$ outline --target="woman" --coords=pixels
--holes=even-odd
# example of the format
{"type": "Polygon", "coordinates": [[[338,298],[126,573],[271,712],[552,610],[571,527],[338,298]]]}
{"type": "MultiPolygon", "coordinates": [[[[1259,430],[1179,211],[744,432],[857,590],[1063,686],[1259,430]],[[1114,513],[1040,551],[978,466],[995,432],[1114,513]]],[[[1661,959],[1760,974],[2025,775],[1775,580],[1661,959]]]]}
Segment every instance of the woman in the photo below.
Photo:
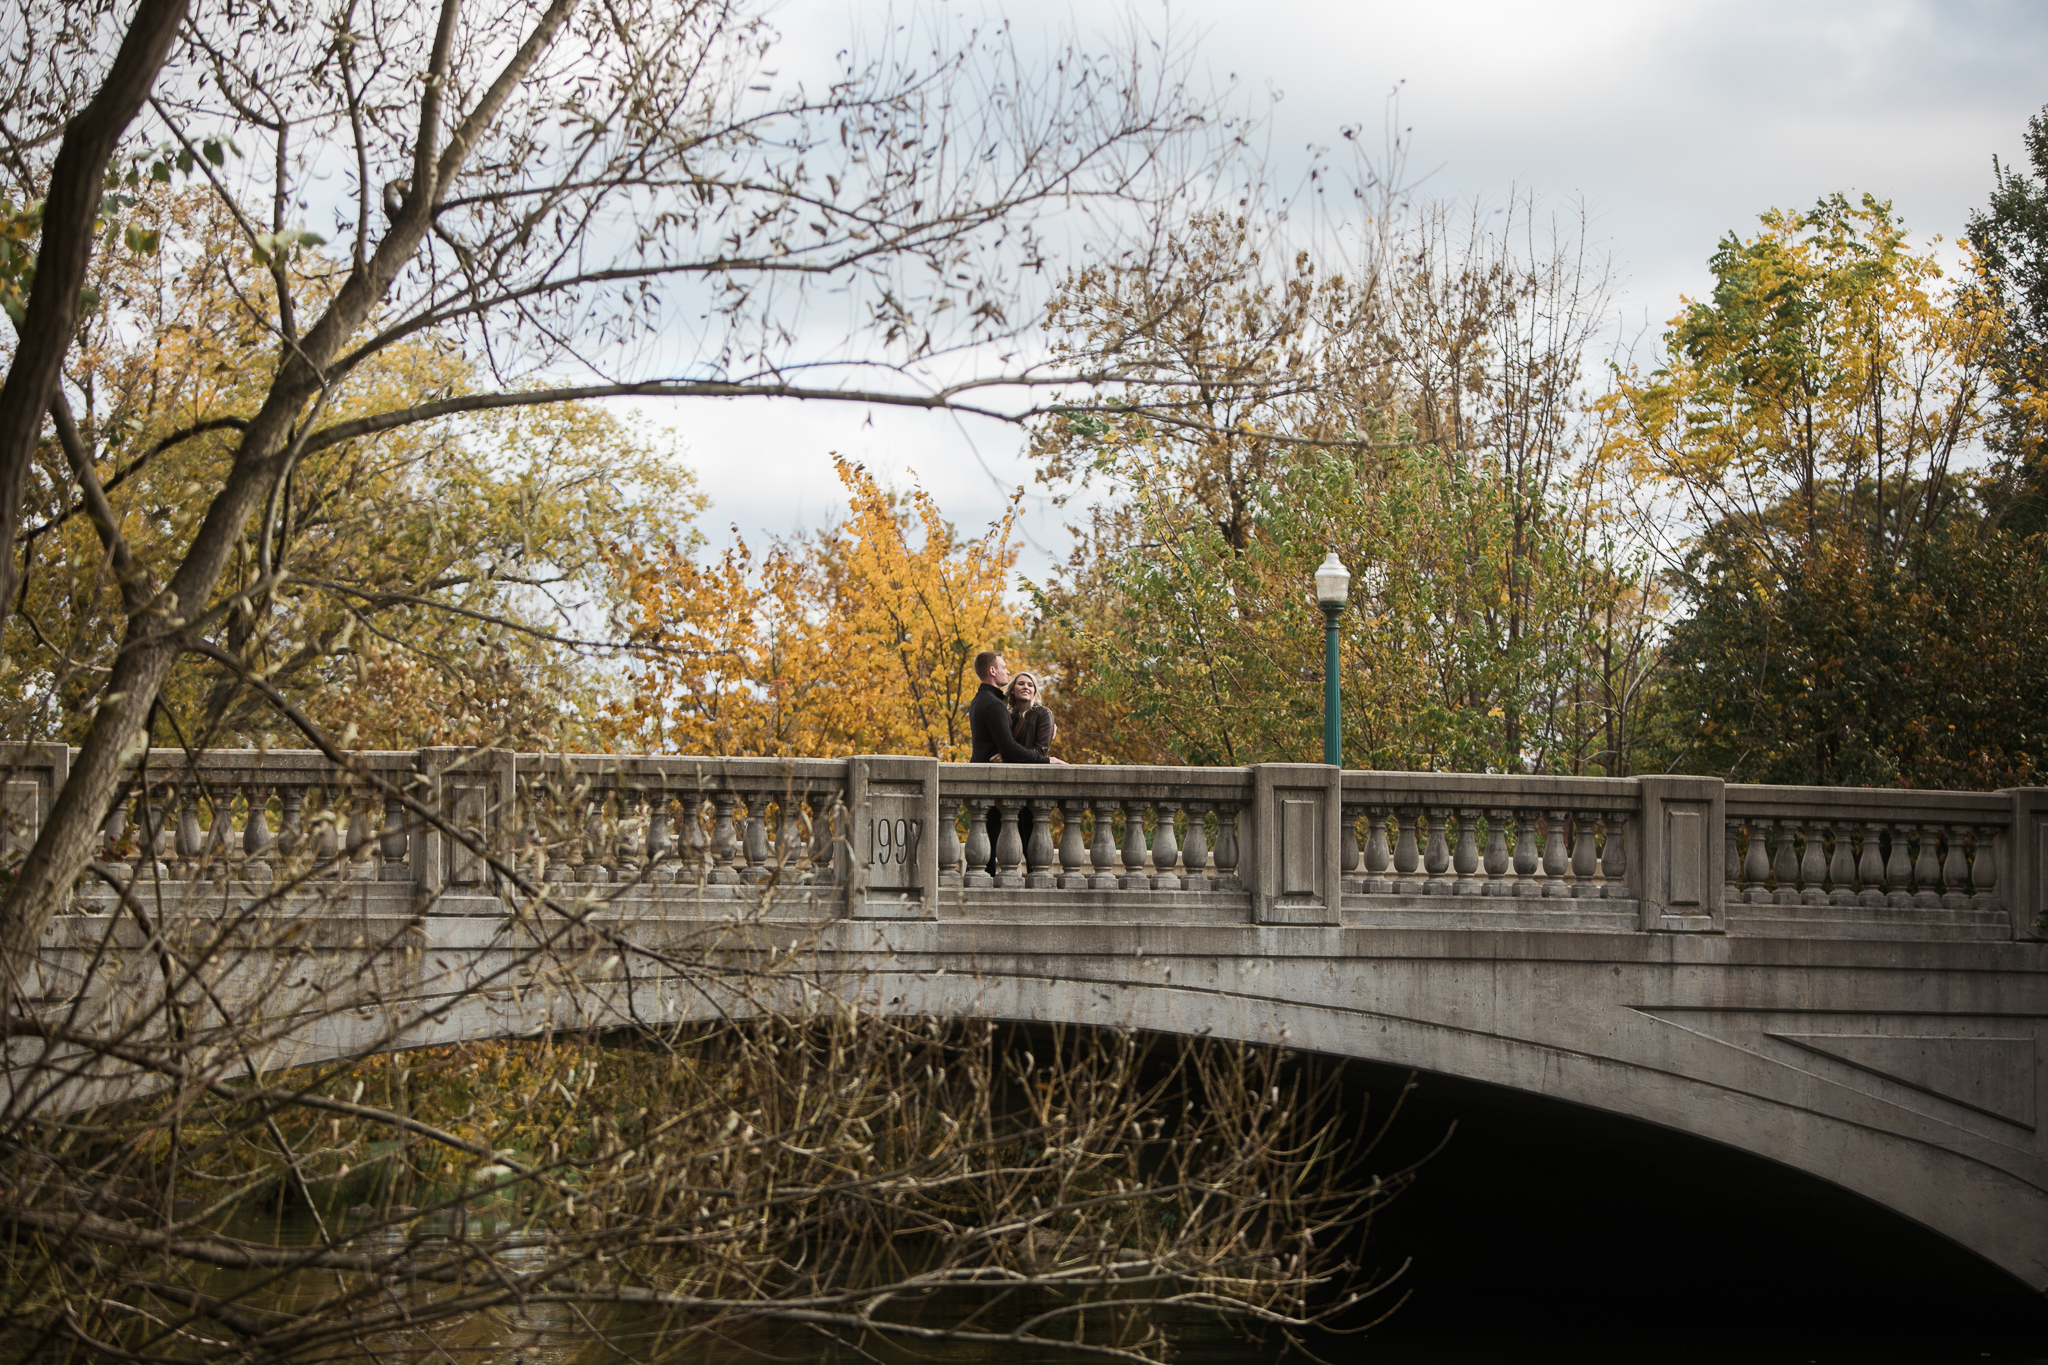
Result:
{"type": "Polygon", "coordinates": [[[1034,676],[1027,672],[1019,672],[1012,678],[1007,693],[1012,715],[1012,736],[1023,746],[1049,758],[1050,747],[1057,734],[1057,724],[1049,709],[1039,701],[1039,690],[1034,676]]]}

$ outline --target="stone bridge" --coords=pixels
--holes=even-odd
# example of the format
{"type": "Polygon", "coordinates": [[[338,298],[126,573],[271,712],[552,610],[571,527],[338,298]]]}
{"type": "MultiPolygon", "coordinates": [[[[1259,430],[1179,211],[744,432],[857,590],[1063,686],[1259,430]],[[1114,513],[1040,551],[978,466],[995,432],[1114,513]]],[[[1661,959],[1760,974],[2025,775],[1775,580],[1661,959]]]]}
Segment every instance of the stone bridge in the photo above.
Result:
{"type": "MultiPolygon", "coordinates": [[[[809,997],[872,1009],[1210,1034],[1419,1069],[1539,1094],[1709,1138],[1841,1186],[1944,1234],[2038,1290],[2048,1289],[2048,1143],[2040,1108],[2048,1046],[2048,949],[2037,933],[2048,905],[2048,791],[1956,793],[1731,786],[1705,778],[1550,778],[1343,771],[1309,764],[1226,769],[974,767],[895,757],[784,761],[423,752],[356,755],[346,770],[313,753],[222,751],[142,774],[136,802],[109,819],[103,861],[49,934],[27,1002],[70,1036],[150,1036],[167,993],[221,1038],[222,1074],[472,1038],[682,1020],[809,997]]],[[[113,1053],[16,1043],[7,1102],[71,1110],[138,1084],[113,1053]]],[[[15,751],[4,790],[12,839],[32,838],[66,772],[66,751],[15,751]]]]}

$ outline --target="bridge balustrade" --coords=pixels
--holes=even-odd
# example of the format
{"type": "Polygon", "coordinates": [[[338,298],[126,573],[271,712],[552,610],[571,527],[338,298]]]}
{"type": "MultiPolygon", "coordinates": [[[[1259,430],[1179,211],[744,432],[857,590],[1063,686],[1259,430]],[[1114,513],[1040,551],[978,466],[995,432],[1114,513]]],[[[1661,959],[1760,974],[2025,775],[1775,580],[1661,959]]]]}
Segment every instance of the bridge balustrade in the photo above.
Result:
{"type": "MultiPolygon", "coordinates": [[[[73,1042],[16,1038],[0,1101],[56,1115],[161,1089],[167,1074],[149,1063],[175,1013],[176,1048],[205,1074],[236,1075],[471,1039],[687,1022],[788,1006],[1125,1027],[1298,1048],[1505,1086],[1696,1134],[1844,1185],[1971,1248],[2041,1289],[2048,1260],[2048,965],[2043,938],[2048,791],[1934,792],[1731,786],[1707,777],[1610,778],[1343,771],[1304,763],[1217,768],[966,765],[882,754],[823,760],[423,751],[345,755],[251,750],[147,755],[67,913],[50,923],[16,998],[73,1042]]],[[[0,868],[43,828],[72,760],[58,745],[0,749],[0,868]]]]}
{"type": "MultiPolygon", "coordinates": [[[[2048,792],[1952,792],[1740,786],[1700,777],[1595,778],[1346,771],[1293,763],[1220,768],[963,765],[902,756],[796,759],[484,753],[427,749],[350,754],[344,766],[315,751],[212,750],[188,756],[153,753],[104,830],[95,886],[143,877],[189,884],[358,883],[381,900],[406,895],[420,913],[486,914],[524,887],[709,906],[769,899],[799,913],[865,918],[1001,917],[1715,932],[1800,936],[2008,938],[2032,933],[2044,910],[2041,865],[2048,852],[2048,792]]],[[[17,850],[33,839],[68,769],[69,750],[18,745],[5,752],[5,841],[17,850]]]]}

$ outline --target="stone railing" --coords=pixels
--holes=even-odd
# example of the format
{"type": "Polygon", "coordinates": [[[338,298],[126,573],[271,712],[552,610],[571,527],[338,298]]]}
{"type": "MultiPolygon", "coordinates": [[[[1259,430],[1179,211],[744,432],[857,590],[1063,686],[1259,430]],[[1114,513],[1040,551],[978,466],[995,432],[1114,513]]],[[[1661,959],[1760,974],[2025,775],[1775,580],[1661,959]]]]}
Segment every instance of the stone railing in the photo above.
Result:
{"type": "MultiPolygon", "coordinates": [[[[107,881],[227,885],[363,883],[355,899],[408,904],[411,913],[495,914],[520,882],[559,895],[699,904],[771,902],[776,910],[867,918],[1183,919],[1284,924],[1981,938],[2031,935],[2044,910],[2048,791],[1974,793],[1735,786],[1699,777],[1587,778],[1364,772],[1283,763],[1234,768],[976,766],[890,756],[805,760],[487,753],[429,749],[352,755],[352,772],[311,751],[231,750],[150,758],[129,802],[109,817],[88,899],[108,894],[107,881]]],[[[14,850],[33,839],[66,775],[71,754],[57,746],[17,746],[5,752],[4,841],[14,850]]]]}

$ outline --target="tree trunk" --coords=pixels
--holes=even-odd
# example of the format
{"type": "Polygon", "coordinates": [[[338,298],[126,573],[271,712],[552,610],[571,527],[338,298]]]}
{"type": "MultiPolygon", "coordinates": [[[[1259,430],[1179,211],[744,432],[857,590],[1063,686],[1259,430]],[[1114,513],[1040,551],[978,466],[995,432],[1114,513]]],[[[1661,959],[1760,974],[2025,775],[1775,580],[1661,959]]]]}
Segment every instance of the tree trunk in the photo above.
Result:
{"type": "Polygon", "coordinates": [[[72,337],[100,210],[106,167],[116,145],[148,95],[186,12],[187,0],[141,0],[105,80],[85,109],[67,125],[46,192],[34,279],[13,362],[0,392],[0,548],[0,626],[4,624],[21,581],[16,552],[26,474],[61,378],[63,360],[72,337]]]}

